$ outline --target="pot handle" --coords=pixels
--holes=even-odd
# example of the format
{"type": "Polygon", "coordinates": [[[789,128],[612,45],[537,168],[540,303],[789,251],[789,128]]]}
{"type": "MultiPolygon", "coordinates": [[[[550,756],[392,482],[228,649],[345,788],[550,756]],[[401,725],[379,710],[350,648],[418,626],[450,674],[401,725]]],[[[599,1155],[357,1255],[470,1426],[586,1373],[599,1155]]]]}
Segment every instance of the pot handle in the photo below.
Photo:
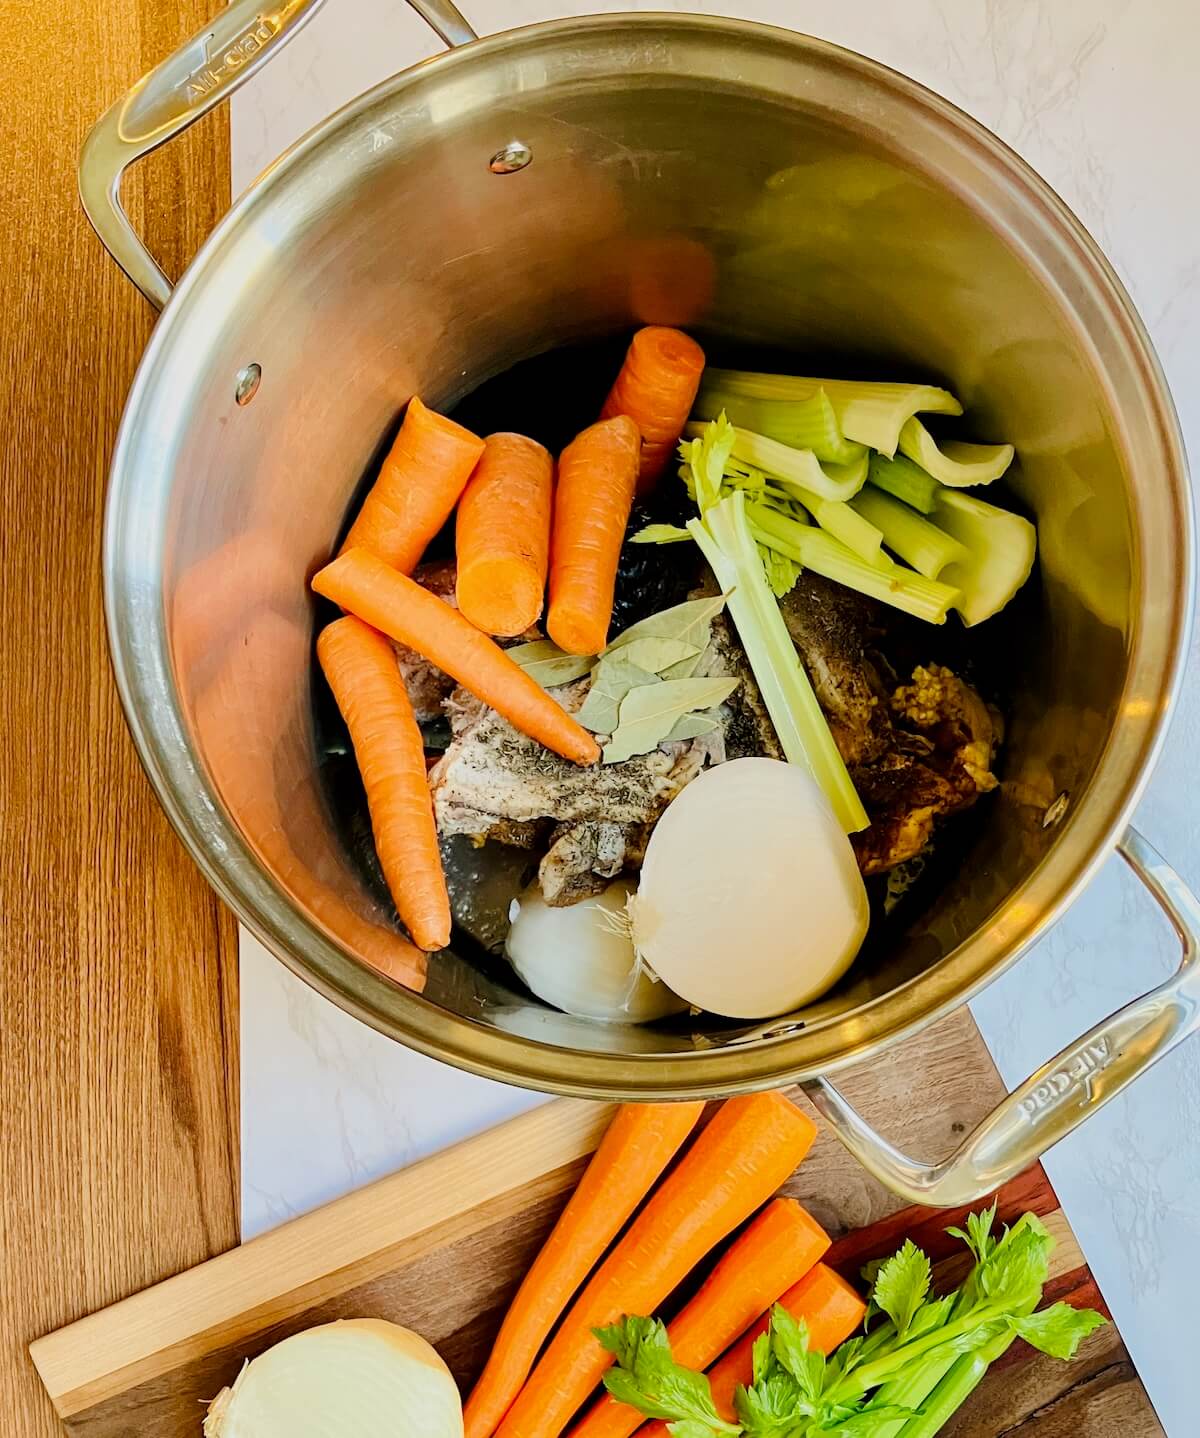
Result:
{"type": "MultiPolygon", "coordinates": [[[[169,58],[141,78],[128,93],[107,110],[86,137],[79,159],[79,189],[83,208],[102,243],[149,302],[158,310],[167,303],[172,284],[136,233],[120,201],[121,179],[129,165],[182,131],[229,96],[312,18],[325,0],[234,0],[169,58]]],[[[407,0],[448,45],[456,47],[477,37],[451,0],[407,0]]]]}
{"type": "Polygon", "coordinates": [[[1016,1176],[1200,1027],[1200,903],[1178,875],[1137,831],[1129,828],[1117,848],[1169,918],[1182,943],[1182,961],[1174,976],[1105,1020],[1042,1067],[1009,1096],[942,1162],[926,1166],[905,1156],[872,1129],[832,1084],[819,1077],[801,1086],[838,1137],[870,1173],[909,1203],[952,1208],[972,1203],[1016,1176]]]}

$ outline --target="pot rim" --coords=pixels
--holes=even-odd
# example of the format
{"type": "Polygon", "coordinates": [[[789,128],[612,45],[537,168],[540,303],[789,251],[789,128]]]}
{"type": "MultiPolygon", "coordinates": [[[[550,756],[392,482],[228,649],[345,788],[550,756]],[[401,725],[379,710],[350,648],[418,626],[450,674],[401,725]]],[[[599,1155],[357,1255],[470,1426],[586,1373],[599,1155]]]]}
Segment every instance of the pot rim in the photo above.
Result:
{"type": "Polygon", "coordinates": [[[110,471],[103,540],[104,597],[111,658],[121,701],[141,760],[173,825],[211,885],[253,934],[300,978],[360,1020],[417,1051],[485,1077],[561,1095],[611,1100],[721,1096],[836,1072],[919,1030],[967,1000],[1015,963],[1070,904],[1113,848],[1148,782],[1178,696],[1192,617],[1193,519],[1182,435],[1163,372],[1143,323],[1111,266],[1089,233],[1050,186],[998,137],[950,102],[881,63],[817,38],[753,22],[660,11],[559,19],[511,30],[432,57],[380,83],[319,123],[262,173],[234,203],[190,264],[155,328],[128,396],[110,471]],[[1021,197],[1047,238],[1060,244],[1115,328],[1153,414],[1173,508],[1179,566],[1140,566],[1140,595],[1130,638],[1125,692],[1153,693],[1151,711],[1140,716],[1139,739],[1114,756],[1111,732],[1094,773],[1048,854],[996,910],[989,921],[928,969],[858,1007],[787,1035],[686,1053],[613,1054],[550,1045],[449,1012],[378,975],[325,933],[267,876],[189,754],[167,663],[162,608],[153,616],[158,686],[148,683],[131,650],[121,568],[121,518],[128,491],[136,485],[136,436],[154,371],[193,295],[219,265],[224,245],[248,213],[268,203],[274,187],[335,131],[373,106],[439,74],[480,63],[534,43],[619,30],[729,34],[822,58],[888,90],[950,130],[1021,197]],[[1143,621],[1147,595],[1152,591],[1171,623],[1152,628],[1143,621]]]}

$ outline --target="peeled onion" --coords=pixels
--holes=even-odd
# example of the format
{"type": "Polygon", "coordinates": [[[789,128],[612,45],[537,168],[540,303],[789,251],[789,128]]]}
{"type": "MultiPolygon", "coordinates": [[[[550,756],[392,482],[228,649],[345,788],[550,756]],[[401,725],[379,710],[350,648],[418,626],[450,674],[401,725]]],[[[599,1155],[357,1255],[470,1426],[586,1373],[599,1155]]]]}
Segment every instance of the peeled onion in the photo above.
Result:
{"type": "Polygon", "coordinates": [[[756,1019],[784,1014],[820,996],[843,975],[860,948],[870,918],[867,894],[848,839],[815,781],[801,768],[772,759],[746,758],[715,766],[695,778],[669,806],[653,830],[630,914],[635,948],[669,987],[694,1006],[726,1017],[756,1019]]]}
{"type": "Polygon", "coordinates": [[[280,1342],[245,1366],[233,1386],[222,1390],[212,1402],[202,1428],[206,1438],[394,1438],[398,1434],[420,1434],[422,1438],[463,1438],[460,1394],[448,1369],[432,1346],[414,1332],[380,1319],[353,1319],[315,1327],[280,1342]]]}
{"type": "Polygon", "coordinates": [[[688,1007],[664,984],[655,980],[639,962],[631,940],[626,907],[634,886],[629,880],[618,879],[599,895],[566,907],[548,906],[535,882],[513,904],[513,919],[505,948],[512,966],[535,995],[569,1014],[614,1022],[645,1023],[688,1007]]]}

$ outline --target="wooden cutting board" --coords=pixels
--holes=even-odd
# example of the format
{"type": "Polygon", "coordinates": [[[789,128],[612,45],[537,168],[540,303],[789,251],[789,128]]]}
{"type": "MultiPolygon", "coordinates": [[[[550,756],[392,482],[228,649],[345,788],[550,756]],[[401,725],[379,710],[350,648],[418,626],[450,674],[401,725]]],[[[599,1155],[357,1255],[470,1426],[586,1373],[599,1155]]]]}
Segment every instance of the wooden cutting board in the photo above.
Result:
{"type": "MultiPolygon", "coordinates": [[[[382,1316],[414,1327],[438,1347],[465,1388],[477,1373],[508,1299],[568,1195],[608,1120],[607,1106],[562,1100],[540,1108],[287,1224],[245,1245],[34,1342],[32,1357],[67,1431],[83,1438],[197,1438],[205,1402],[236,1376],[242,1361],[298,1329],[339,1317],[382,1316]]],[[[1016,1343],[945,1432],[948,1438],[1141,1437],[1163,1433],[1116,1330],[1111,1324],[1090,1337],[1075,1364],[1056,1363],[1016,1343]]],[[[965,1011],[853,1075],[843,1086],[869,1117],[914,1150],[945,1148],[996,1099],[1000,1082],[965,1011]]],[[[955,1277],[962,1248],[941,1232],[965,1213],[900,1208],[829,1136],[824,1134],[785,1190],[801,1199],[836,1239],[828,1260],[853,1280],[866,1260],[893,1251],[906,1233],[926,1248],[946,1279],[955,1277]]],[[[1104,1309],[1104,1303],[1043,1170],[1037,1165],[1000,1192],[1001,1217],[1010,1221],[1028,1208],[1042,1216],[1058,1239],[1047,1296],[1104,1309]]]]}

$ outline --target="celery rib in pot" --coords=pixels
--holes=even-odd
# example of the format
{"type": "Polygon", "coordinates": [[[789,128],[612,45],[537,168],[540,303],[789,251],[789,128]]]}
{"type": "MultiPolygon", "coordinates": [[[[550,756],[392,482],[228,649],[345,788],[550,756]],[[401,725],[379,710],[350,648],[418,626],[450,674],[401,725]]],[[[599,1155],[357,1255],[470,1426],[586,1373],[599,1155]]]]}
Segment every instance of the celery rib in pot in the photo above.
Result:
{"type": "Polygon", "coordinates": [[[805,767],[824,792],[845,832],[855,832],[867,827],[869,821],[791,639],[767,581],[747,516],[745,494],[738,492],[703,510],[703,517],[691,520],[688,526],[723,591],[728,594],[728,608],[787,760],[805,767]]]}
{"type": "MultiPolygon", "coordinates": [[[[799,486],[830,500],[844,501],[856,494],[865,482],[868,469],[868,456],[865,449],[858,458],[845,465],[823,467],[812,450],[800,450],[755,432],[733,426],[732,456],[736,459],[777,480],[799,486]]],[[[702,438],[707,427],[704,423],[692,422],[685,427],[685,435],[691,439],[702,438]]]]}
{"type": "Polygon", "coordinates": [[[868,486],[850,502],[850,508],[879,531],[888,547],[916,571],[928,579],[937,580],[948,564],[966,561],[970,552],[962,543],[940,529],[923,515],[892,496],[868,486]]]}
{"type": "Polygon", "coordinates": [[[845,437],[889,456],[894,456],[904,424],[918,413],[961,415],[962,405],[949,391],[931,385],[853,381],[779,375],[711,368],[706,374],[706,385],[711,389],[760,400],[805,400],[821,389],[827,394],[845,437]]]}
{"type": "Polygon", "coordinates": [[[876,453],[869,458],[868,484],[889,494],[927,515],[935,509],[940,486],[930,474],[903,456],[890,457],[876,453]]]}
{"type": "Polygon", "coordinates": [[[859,459],[866,447],[844,436],[833,405],[823,388],[803,398],[792,400],[759,399],[714,385],[703,385],[692,411],[698,419],[715,420],[723,411],[733,425],[761,434],[796,449],[811,450],[822,463],[845,464],[859,459]]]}
{"type": "Polygon", "coordinates": [[[940,446],[921,422],[914,417],[907,420],[900,432],[899,445],[902,454],[921,467],[942,485],[957,488],[987,484],[999,479],[1007,470],[1016,454],[1012,444],[984,445],[946,439],[940,446]]]}
{"type": "Polygon", "coordinates": [[[764,505],[751,505],[748,510],[754,539],[818,574],[931,623],[944,623],[949,609],[959,597],[958,589],[948,584],[928,579],[899,565],[883,567],[863,561],[846,546],[819,529],[803,526],[764,505]]]}
{"type": "Polygon", "coordinates": [[[942,491],[933,517],[939,527],[963,544],[967,557],[944,568],[941,578],[961,591],[955,605],[967,626],[972,626],[994,615],[1010,601],[1030,576],[1036,553],[1037,537],[1035,527],[1023,517],[958,490],[946,489],[942,491]]]}

